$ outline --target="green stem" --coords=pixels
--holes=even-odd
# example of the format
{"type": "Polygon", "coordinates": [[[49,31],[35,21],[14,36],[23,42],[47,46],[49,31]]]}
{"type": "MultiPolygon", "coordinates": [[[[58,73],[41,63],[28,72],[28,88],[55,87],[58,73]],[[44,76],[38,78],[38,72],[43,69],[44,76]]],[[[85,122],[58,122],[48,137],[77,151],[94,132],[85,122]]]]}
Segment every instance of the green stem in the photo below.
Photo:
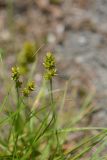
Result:
{"type": "Polygon", "coordinates": [[[59,139],[56,126],[56,119],[57,121],[56,116],[56,112],[54,107],[54,103],[53,92],[53,87],[52,83],[53,85],[52,81],[52,77],[50,80],[50,94],[51,104],[53,112],[54,124],[54,130],[56,138],[57,144],[56,150],[55,151],[52,157],[50,158],[53,159],[56,153],[58,148],[59,148],[61,154],[61,149],[59,141],[59,139]]]}
{"type": "Polygon", "coordinates": [[[50,79],[50,97],[52,110],[53,111],[54,123],[55,125],[56,120],[56,116],[55,112],[54,103],[53,94],[52,89],[53,91],[52,79],[50,79]]]}
{"type": "Polygon", "coordinates": [[[52,83],[52,79],[50,79],[50,86],[51,98],[51,102],[53,105],[53,93],[52,92],[53,88],[52,83]]]}
{"type": "Polygon", "coordinates": [[[19,88],[16,86],[17,99],[17,110],[19,107],[19,100],[20,96],[19,95],[19,88]]]}
{"type": "MultiPolygon", "coordinates": [[[[16,123],[19,117],[19,111],[14,118],[13,121],[14,119],[13,123],[15,128],[16,135],[15,136],[15,142],[13,150],[13,160],[14,160],[14,159],[16,155],[17,144],[19,136],[19,135],[16,130],[16,126],[17,128],[16,123]]],[[[17,80],[15,86],[16,87],[17,101],[17,108],[15,109],[19,109],[20,105],[20,100],[19,89],[17,85],[17,80]]]]}

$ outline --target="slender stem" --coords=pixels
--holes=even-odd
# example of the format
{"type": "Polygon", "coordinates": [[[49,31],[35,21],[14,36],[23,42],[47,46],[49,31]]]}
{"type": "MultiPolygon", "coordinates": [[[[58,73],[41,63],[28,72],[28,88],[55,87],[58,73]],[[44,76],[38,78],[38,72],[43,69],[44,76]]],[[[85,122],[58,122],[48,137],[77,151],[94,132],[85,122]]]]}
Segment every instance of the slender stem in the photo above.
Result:
{"type": "MultiPolygon", "coordinates": [[[[13,160],[16,155],[17,142],[18,142],[19,135],[16,130],[16,123],[19,117],[19,111],[14,118],[13,124],[14,124],[16,134],[15,137],[15,142],[13,150],[13,160]]],[[[17,110],[19,108],[20,104],[20,100],[19,89],[17,85],[17,80],[15,86],[16,87],[17,101],[17,110]]]]}
{"type": "Polygon", "coordinates": [[[53,105],[53,93],[52,92],[53,88],[52,83],[52,79],[50,79],[50,85],[51,97],[51,102],[53,105]]]}
{"type": "Polygon", "coordinates": [[[16,84],[16,88],[17,98],[17,108],[19,108],[19,97],[20,99],[19,93],[19,89],[16,84]]]}
{"type": "Polygon", "coordinates": [[[52,79],[50,79],[50,94],[51,106],[53,111],[54,123],[55,125],[56,120],[56,116],[54,107],[54,103],[53,94],[52,89],[53,91],[52,79]]]}
{"type": "Polygon", "coordinates": [[[57,144],[56,150],[55,151],[52,157],[51,157],[53,160],[53,156],[54,157],[56,153],[58,148],[59,148],[61,152],[60,142],[59,144],[59,139],[56,126],[56,112],[54,107],[54,103],[53,92],[53,87],[52,83],[53,85],[52,81],[52,77],[50,80],[50,94],[51,104],[53,111],[54,125],[54,130],[56,138],[57,144]]]}

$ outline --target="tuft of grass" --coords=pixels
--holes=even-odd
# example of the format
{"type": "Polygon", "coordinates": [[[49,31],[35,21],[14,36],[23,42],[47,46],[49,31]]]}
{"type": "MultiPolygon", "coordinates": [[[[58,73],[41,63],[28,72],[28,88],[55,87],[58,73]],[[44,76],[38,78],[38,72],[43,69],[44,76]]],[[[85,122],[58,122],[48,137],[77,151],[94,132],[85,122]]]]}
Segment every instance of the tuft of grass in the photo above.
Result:
{"type": "MultiPolygon", "coordinates": [[[[66,107],[65,104],[67,92],[70,83],[66,83],[65,89],[63,90],[63,94],[60,105],[58,99],[54,98],[55,91],[53,87],[53,82],[54,76],[57,76],[56,62],[53,54],[49,52],[44,59],[43,65],[45,70],[43,82],[39,91],[35,93],[37,89],[37,85],[35,86],[35,82],[28,77],[28,81],[29,82],[25,83],[23,75],[21,75],[20,67],[16,66],[12,68],[12,83],[10,83],[9,88],[0,106],[0,159],[3,160],[65,160],[78,160],[82,159],[93,160],[99,160],[103,159],[106,160],[107,158],[106,152],[104,152],[107,146],[107,128],[99,127],[77,127],[77,124],[86,116],[92,112],[92,107],[91,102],[94,94],[89,94],[86,98],[81,109],[79,114],[68,118],[69,120],[64,124],[60,121],[64,118],[61,117],[63,110],[66,107]],[[80,132],[85,133],[92,131],[96,131],[96,134],[91,134],[91,136],[84,134],[84,137],[77,142],[71,147],[67,147],[64,150],[64,146],[69,138],[72,134],[80,132]],[[93,149],[97,148],[97,150],[93,153],[93,149]],[[57,107],[59,104],[60,108],[57,107]]],[[[0,63],[2,63],[2,57],[1,59],[0,63]]],[[[32,72],[34,74],[34,67],[32,72]]],[[[71,144],[73,142],[68,142],[71,144]]]]}

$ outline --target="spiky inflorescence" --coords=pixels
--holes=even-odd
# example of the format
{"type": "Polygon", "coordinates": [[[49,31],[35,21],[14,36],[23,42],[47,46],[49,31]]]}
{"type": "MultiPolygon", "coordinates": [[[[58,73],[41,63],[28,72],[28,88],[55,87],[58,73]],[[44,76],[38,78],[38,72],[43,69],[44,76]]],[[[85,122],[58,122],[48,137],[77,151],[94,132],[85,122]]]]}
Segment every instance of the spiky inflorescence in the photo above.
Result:
{"type": "Polygon", "coordinates": [[[56,68],[55,63],[55,59],[52,53],[50,52],[48,52],[44,60],[44,63],[43,64],[46,70],[45,75],[44,74],[45,79],[50,80],[55,76],[57,75],[56,72],[57,71],[56,68]]]}
{"type": "Polygon", "coordinates": [[[29,81],[31,82],[28,82],[26,88],[24,88],[22,92],[23,92],[24,97],[28,97],[31,92],[34,91],[35,85],[33,81],[29,81]]]}
{"type": "Polygon", "coordinates": [[[17,66],[13,67],[12,68],[12,78],[15,82],[16,83],[16,87],[19,88],[21,87],[22,83],[19,79],[20,77],[20,71],[19,67],[15,67],[17,66]]]}

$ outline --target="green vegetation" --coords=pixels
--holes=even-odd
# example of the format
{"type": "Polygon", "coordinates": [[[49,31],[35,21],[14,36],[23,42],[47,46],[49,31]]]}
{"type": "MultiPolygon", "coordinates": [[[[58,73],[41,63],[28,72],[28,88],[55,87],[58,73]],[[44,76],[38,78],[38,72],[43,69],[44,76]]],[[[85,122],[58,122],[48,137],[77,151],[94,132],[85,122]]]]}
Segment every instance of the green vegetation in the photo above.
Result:
{"type": "MultiPolygon", "coordinates": [[[[36,92],[37,88],[37,83],[35,88],[35,83],[32,79],[32,74],[28,74],[28,81],[26,82],[21,71],[20,65],[27,65],[29,64],[34,65],[36,57],[35,53],[34,55],[35,50],[31,44],[26,44],[21,53],[20,54],[22,57],[21,61],[19,61],[19,67],[16,66],[12,68],[12,80],[9,81],[7,94],[4,99],[0,105],[0,153],[0,160],[79,160],[84,158],[86,160],[107,160],[107,153],[103,151],[107,148],[107,128],[87,127],[77,127],[78,122],[79,122],[87,115],[91,113],[92,107],[91,109],[92,94],[87,96],[83,104],[80,109],[79,114],[72,117],[68,117],[66,124],[60,120],[64,119],[62,116],[62,109],[68,106],[64,106],[66,99],[67,90],[69,86],[69,82],[65,87],[60,101],[55,97],[54,93],[53,82],[54,76],[57,76],[56,62],[53,54],[49,52],[44,59],[43,65],[45,69],[44,77],[41,86],[40,90],[36,92]],[[97,131],[90,136],[86,134],[74,144],[72,141],[70,143],[69,136],[77,132],[88,133],[92,131],[97,131]],[[93,148],[94,150],[96,146],[97,150],[93,152],[93,148]],[[68,147],[64,148],[64,145],[68,145],[68,147]],[[68,138],[69,143],[66,142],[68,138]],[[69,144],[71,144],[70,148],[69,144]]],[[[2,56],[0,54],[0,63],[3,63],[2,56]]],[[[28,71],[33,73],[33,70],[28,71]]]]}
{"type": "Polygon", "coordinates": [[[61,4],[62,0],[50,0],[50,3],[55,4],[61,4]]]}

